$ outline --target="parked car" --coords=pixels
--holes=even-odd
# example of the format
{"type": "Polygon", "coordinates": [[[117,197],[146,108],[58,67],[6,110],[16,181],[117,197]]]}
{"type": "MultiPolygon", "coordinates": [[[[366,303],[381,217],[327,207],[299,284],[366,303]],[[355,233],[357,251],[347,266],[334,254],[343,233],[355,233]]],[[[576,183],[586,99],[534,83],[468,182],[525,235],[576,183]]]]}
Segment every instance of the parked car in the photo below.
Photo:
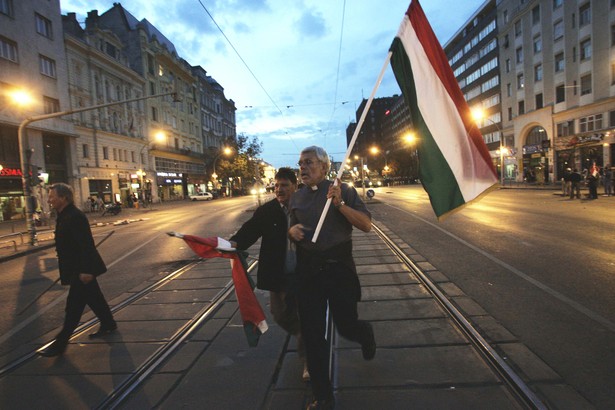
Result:
{"type": "Polygon", "coordinates": [[[193,201],[205,200],[208,201],[213,199],[213,195],[209,192],[201,192],[191,195],[189,195],[189,199],[193,201]]]}

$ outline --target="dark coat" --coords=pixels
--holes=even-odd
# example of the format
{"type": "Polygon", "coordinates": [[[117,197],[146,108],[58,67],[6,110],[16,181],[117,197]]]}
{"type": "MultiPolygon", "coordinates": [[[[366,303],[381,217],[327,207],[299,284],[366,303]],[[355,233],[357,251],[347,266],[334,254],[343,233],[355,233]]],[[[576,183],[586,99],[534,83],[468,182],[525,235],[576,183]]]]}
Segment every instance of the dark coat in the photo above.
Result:
{"type": "Polygon", "coordinates": [[[257,209],[251,219],[246,222],[235,235],[229,239],[235,241],[238,249],[245,250],[254,244],[258,239],[262,237],[260,249],[257,277],[257,288],[276,292],[286,290],[288,285],[288,276],[284,271],[284,267],[286,255],[288,223],[287,218],[278,200],[274,198],[257,209]]]}
{"type": "Polygon", "coordinates": [[[106,272],[106,266],[95,246],[88,220],[84,213],[74,206],[74,204],[69,204],[58,214],[55,232],[55,243],[58,259],[61,282],[64,285],[70,284],[71,279],[82,273],[92,274],[97,276],[106,272]]]}

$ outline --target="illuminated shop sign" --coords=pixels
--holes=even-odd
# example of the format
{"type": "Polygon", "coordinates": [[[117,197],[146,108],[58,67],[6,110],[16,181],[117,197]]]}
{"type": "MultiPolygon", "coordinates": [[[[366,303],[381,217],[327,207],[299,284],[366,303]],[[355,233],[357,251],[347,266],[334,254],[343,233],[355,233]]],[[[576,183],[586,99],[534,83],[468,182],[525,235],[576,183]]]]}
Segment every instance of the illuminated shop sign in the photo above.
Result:
{"type": "Polygon", "coordinates": [[[4,168],[4,167],[0,169],[0,176],[7,177],[21,177],[22,173],[21,169],[17,168],[4,168]]]}
{"type": "Polygon", "coordinates": [[[157,172],[157,176],[164,177],[169,177],[182,178],[183,174],[182,173],[168,172],[157,172]]]}

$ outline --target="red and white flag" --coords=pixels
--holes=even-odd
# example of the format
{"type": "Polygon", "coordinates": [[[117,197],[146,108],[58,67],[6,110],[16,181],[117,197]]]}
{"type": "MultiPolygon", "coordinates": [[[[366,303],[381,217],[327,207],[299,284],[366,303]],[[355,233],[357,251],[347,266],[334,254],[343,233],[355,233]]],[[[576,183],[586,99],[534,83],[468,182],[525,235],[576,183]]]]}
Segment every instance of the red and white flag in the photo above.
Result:
{"type": "Polygon", "coordinates": [[[232,272],[232,276],[234,284],[240,312],[244,326],[249,345],[253,347],[257,345],[260,335],[266,332],[268,328],[264,313],[253,291],[253,286],[251,283],[244,266],[245,262],[240,254],[230,247],[230,243],[222,238],[214,237],[203,238],[191,235],[187,235],[175,233],[169,233],[170,236],[182,238],[195,253],[204,258],[215,258],[219,257],[231,260],[232,272]]]}

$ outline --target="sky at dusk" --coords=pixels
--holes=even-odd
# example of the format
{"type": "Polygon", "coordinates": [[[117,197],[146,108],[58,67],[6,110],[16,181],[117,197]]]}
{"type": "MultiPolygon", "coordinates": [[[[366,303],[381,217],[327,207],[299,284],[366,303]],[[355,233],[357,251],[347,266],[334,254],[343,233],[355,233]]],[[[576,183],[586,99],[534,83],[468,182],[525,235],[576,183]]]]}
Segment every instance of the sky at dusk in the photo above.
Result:
{"type": "MultiPolygon", "coordinates": [[[[223,86],[226,98],[235,101],[237,132],[256,137],[263,143],[262,158],[276,167],[296,165],[301,148],[312,145],[323,145],[336,162],[342,160],[346,150],[346,126],[355,119],[355,112],[362,99],[370,95],[410,0],[130,0],[123,0],[121,5],[139,20],[146,19],[159,29],[174,45],[179,55],[192,65],[200,65],[223,86]],[[215,25],[207,12],[211,14],[224,34],[215,25]]],[[[486,0],[422,0],[421,5],[440,42],[444,45],[486,0]]],[[[88,12],[95,9],[102,14],[113,6],[112,0],[60,0],[62,13],[75,12],[83,26],[88,12]]],[[[375,97],[387,97],[401,93],[389,66],[375,97]]]]}

